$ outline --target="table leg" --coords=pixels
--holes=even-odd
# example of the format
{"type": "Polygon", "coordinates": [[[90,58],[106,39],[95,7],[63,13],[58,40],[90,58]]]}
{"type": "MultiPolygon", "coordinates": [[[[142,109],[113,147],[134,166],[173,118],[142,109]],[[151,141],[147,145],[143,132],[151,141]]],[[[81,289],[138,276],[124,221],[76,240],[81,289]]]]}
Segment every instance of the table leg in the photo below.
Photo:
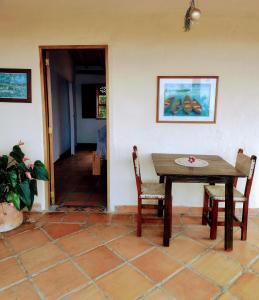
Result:
{"type": "Polygon", "coordinates": [[[228,251],[232,251],[233,249],[233,179],[232,177],[228,177],[225,187],[225,250],[228,251]]]}
{"type": "Polygon", "coordinates": [[[171,224],[172,222],[171,217],[171,213],[172,197],[171,192],[172,184],[172,180],[170,176],[167,176],[166,178],[165,191],[165,202],[164,221],[164,225],[163,244],[164,246],[168,247],[169,245],[171,230],[171,224]]]}
{"type": "MultiPolygon", "coordinates": [[[[159,200],[158,203],[158,217],[163,217],[164,208],[163,205],[164,207],[164,202],[163,200],[159,200]]],[[[160,183],[164,183],[165,177],[166,176],[160,176],[160,180],[159,181],[160,183]]]]}
{"type": "Polygon", "coordinates": [[[173,198],[171,195],[170,208],[170,239],[172,236],[172,206],[173,198]]]}

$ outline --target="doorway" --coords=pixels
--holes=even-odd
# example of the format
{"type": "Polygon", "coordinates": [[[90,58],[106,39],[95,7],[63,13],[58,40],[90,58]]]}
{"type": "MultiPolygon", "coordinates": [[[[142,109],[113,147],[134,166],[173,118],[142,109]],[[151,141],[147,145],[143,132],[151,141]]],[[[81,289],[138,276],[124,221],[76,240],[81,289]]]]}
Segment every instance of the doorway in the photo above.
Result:
{"type": "Polygon", "coordinates": [[[77,210],[86,209],[92,209],[96,211],[104,211],[109,207],[107,184],[109,179],[107,175],[108,165],[107,129],[108,121],[107,82],[108,50],[107,46],[40,46],[40,52],[42,85],[44,105],[45,141],[45,154],[50,176],[47,194],[47,207],[54,205],[60,207],[72,207],[77,210]]]}

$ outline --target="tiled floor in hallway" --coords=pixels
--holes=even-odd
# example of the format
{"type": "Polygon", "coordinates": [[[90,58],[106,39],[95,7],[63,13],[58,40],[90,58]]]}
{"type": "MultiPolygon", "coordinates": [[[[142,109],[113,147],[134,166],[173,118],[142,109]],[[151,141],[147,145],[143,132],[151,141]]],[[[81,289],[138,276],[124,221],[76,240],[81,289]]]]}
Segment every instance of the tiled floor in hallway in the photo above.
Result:
{"type": "Polygon", "coordinates": [[[239,240],[240,234],[239,230],[235,229],[234,251],[230,253],[223,251],[223,228],[219,229],[218,239],[214,241],[209,240],[209,228],[200,225],[200,217],[188,214],[174,215],[173,228],[173,237],[169,248],[162,247],[162,227],[149,225],[145,226],[142,238],[137,238],[135,232],[135,218],[133,214],[117,215],[91,214],[87,212],[68,212],[41,214],[33,213],[27,216],[27,222],[17,229],[1,235],[0,246],[0,299],[87,299],[91,300],[110,299],[118,300],[137,299],[161,300],[178,299],[194,300],[217,299],[258,299],[259,291],[259,216],[250,218],[249,225],[248,239],[245,243],[239,240]]]}
{"type": "Polygon", "coordinates": [[[61,206],[74,207],[82,208],[83,207],[88,207],[99,208],[100,213],[106,209],[106,201],[107,197],[106,184],[107,179],[106,176],[105,161],[102,160],[102,176],[92,176],[93,151],[77,150],[75,155],[58,160],[55,164],[55,202],[61,206]]]}

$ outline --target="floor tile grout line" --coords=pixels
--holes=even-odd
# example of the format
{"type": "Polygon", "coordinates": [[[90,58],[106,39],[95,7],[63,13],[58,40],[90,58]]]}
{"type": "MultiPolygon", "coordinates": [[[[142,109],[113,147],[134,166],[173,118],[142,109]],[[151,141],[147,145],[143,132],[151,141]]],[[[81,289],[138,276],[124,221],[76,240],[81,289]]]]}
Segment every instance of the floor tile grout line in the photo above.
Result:
{"type": "MultiPolygon", "coordinates": [[[[243,272],[253,272],[250,267],[258,260],[258,257],[255,257],[254,259],[250,261],[249,266],[245,269],[244,270],[242,265],[242,273],[242,274],[235,279],[234,277],[233,282],[230,286],[243,274],[243,272]]],[[[131,233],[129,232],[122,235],[123,236],[118,236],[111,240],[107,241],[104,243],[105,245],[110,243],[111,242],[129,234],[131,233]]],[[[215,244],[211,245],[206,249],[214,251],[216,250],[214,248],[216,244],[214,245],[215,244]]],[[[49,242],[57,243],[60,239],[54,239],[51,241],[49,242]]],[[[230,258],[223,253],[221,253],[225,258],[233,260],[235,259],[230,258]]],[[[154,248],[161,249],[155,243],[152,248],[153,250],[154,248]]],[[[16,259],[18,259],[20,253],[14,256],[12,256],[16,259]]],[[[255,246],[257,249],[258,247],[258,246],[252,243],[250,243],[248,244],[255,246]]],[[[177,236],[180,236],[182,233],[183,232],[179,232],[177,236]]],[[[193,261],[190,261],[190,264],[193,264],[196,260],[195,261],[191,260],[193,261]]],[[[88,228],[83,228],[82,231],[87,229],[88,228]]],[[[70,234],[74,234],[78,233],[78,231],[76,232],[70,234]]],[[[148,240],[150,244],[152,244],[150,240],[148,240]]],[[[137,258],[135,257],[131,259],[133,260],[137,258]]],[[[229,290],[227,289],[223,291],[225,292],[229,290]]],[[[194,241],[192,238],[188,237],[190,239],[194,241]]],[[[6,238],[4,238],[4,241],[6,241],[6,238]]],[[[112,224],[115,225],[120,225],[118,224],[112,224]]],[[[7,259],[12,257],[9,256],[7,259]]],[[[133,232],[134,232],[134,230],[130,231],[133,232]]],[[[220,241],[216,242],[219,243],[220,243],[220,241]]],[[[65,237],[67,236],[69,235],[65,235],[65,237]]],[[[158,288],[162,288],[161,286],[158,288]]],[[[114,251],[113,248],[112,251],[114,251]]],[[[23,281],[27,279],[22,280],[23,281]]],[[[32,249],[31,247],[30,250],[32,249]]],[[[115,254],[118,256],[116,253],[115,254]]],[[[199,258],[196,259],[198,260],[199,258]]]]}
{"type": "Polygon", "coordinates": [[[16,256],[24,254],[35,249],[43,247],[47,244],[49,243],[54,244],[56,243],[56,240],[51,237],[46,231],[39,228],[40,231],[43,231],[44,234],[47,235],[48,240],[44,243],[40,245],[34,246],[30,248],[25,249],[21,251],[17,252],[13,249],[12,245],[9,247],[13,250],[14,254],[11,256],[5,258],[1,260],[0,259],[0,263],[1,261],[7,259],[11,257],[16,257],[16,256]]]}
{"type": "MultiPolygon", "coordinates": [[[[97,281],[101,279],[106,276],[107,276],[116,271],[119,269],[120,269],[126,265],[132,266],[127,260],[118,253],[118,254],[114,252],[115,251],[107,246],[107,244],[112,241],[109,241],[104,244],[103,245],[107,247],[110,251],[120,258],[123,262],[124,263],[120,264],[114,268],[106,272],[101,274],[95,278],[93,280],[99,288],[100,288],[96,282],[97,281]]],[[[144,277],[150,281],[150,280],[149,276],[148,278],[147,275],[143,273],[144,277]]],[[[129,234],[130,233],[122,235],[125,236],[129,234]]],[[[137,268],[138,273],[140,273],[138,269],[137,268]]],[[[152,283],[154,281],[152,280],[151,280],[152,283]]]]}
{"type": "Polygon", "coordinates": [[[131,230],[117,236],[116,236],[113,238],[109,240],[104,240],[97,234],[93,232],[90,232],[99,240],[101,240],[99,241],[106,245],[108,243],[112,242],[116,240],[118,240],[118,239],[130,234],[130,233],[135,232],[135,229],[131,229],[131,230]]]}
{"type": "Polygon", "coordinates": [[[47,271],[56,267],[59,265],[61,265],[69,261],[69,257],[66,258],[61,260],[58,260],[56,263],[49,265],[48,266],[43,268],[36,272],[29,273],[29,275],[32,277],[30,278],[34,278],[43,273],[47,272],[47,271]]]}
{"type": "MultiPolygon", "coordinates": [[[[98,245],[93,247],[82,251],[74,254],[73,255],[69,254],[70,255],[73,257],[79,257],[92,251],[102,246],[106,246],[112,243],[113,242],[128,236],[133,232],[129,232],[122,235],[118,236],[115,238],[111,240],[105,241],[101,239],[96,235],[95,236],[92,232],[92,236],[96,238],[101,243],[98,245]]],[[[135,258],[140,255],[144,252],[147,250],[145,250],[142,252],[138,255],[137,255],[132,258],[135,258]]],[[[156,246],[154,245],[153,245],[149,242],[150,247],[153,248],[156,246]]],[[[115,251],[113,248],[113,247],[110,246],[109,250],[115,251]]],[[[120,256],[119,252],[115,255],[120,256]]],[[[58,243],[60,240],[56,242],[58,243]]],[[[124,260],[123,256],[122,257],[124,260]]]]}
{"type": "Polygon", "coordinates": [[[80,286],[71,290],[64,294],[63,294],[56,299],[59,300],[63,300],[67,299],[67,298],[75,293],[80,291],[90,286],[91,286],[92,282],[90,280],[88,283],[80,285],[80,286]]]}
{"type": "Polygon", "coordinates": [[[136,298],[136,300],[145,300],[146,298],[147,297],[155,291],[158,290],[162,291],[166,296],[168,299],[169,300],[177,300],[174,295],[171,294],[165,289],[161,286],[159,287],[156,286],[154,289],[150,290],[147,292],[141,295],[140,297],[136,298]]]}
{"type": "MultiPolygon", "coordinates": [[[[177,271],[177,272],[171,274],[159,283],[160,286],[161,284],[161,287],[168,281],[184,270],[184,268],[185,267],[191,270],[192,271],[194,271],[195,270],[191,268],[191,265],[200,258],[208,253],[213,249],[209,247],[206,249],[199,255],[189,262],[187,264],[180,260],[179,260],[172,256],[172,257],[183,265],[185,266],[177,271]]],[[[222,289],[221,286],[220,286],[213,280],[212,279],[205,276],[201,273],[195,272],[199,277],[203,277],[204,278],[210,282],[215,286],[218,287],[219,292],[215,294],[215,298],[216,298],[222,289]]]]}
{"type": "Polygon", "coordinates": [[[31,283],[34,289],[40,298],[42,300],[46,299],[45,298],[44,295],[42,291],[32,279],[29,279],[29,280],[31,283]]]}
{"type": "MultiPolygon", "coordinates": [[[[155,284],[153,287],[147,290],[142,294],[139,296],[138,295],[136,299],[135,297],[135,300],[143,300],[149,295],[153,292],[158,289],[160,289],[160,287],[157,287],[155,284]]],[[[176,300],[175,297],[174,299],[176,300]]],[[[172,300],[171,298],[170,300],[172,300]]]]}
{"type": "Polygon", "coordinates": [[[12,258],[16,259],[15,258],[18,256],[15,254],[13,255],[7,256],[1,259],[0,258],[0,263],[4,262],[12,258]]]}
{"type": "MultiPolygon", "coordinates": [[[[48,241],[39,247],[34,247],[29,249],[28,248],[26,252],[20,252],[16,254],[16,257],[15,257],[20,266],[22,266],[22,268],[26,275],[27,279],[28,280],[32,283],[34,288],[41,299],[44,299],[43,293],[41,290],[32,279],[44,272],[45,272],[54,267],[58,265],[60,265],[66,262],[69,258],[67,253],[64,253],[67,258],[62,260],[60,260],[56,263],[49,266],[37,272],[33,273],[29,273],[26,268],[23,264],[20,256],[25,253],[38,248],[44,247],[47,243],[51,243],[54,244],[55,242],[55,240],[54,240],[44,232],[50,239],[50,241],[48,241]]],[[[39,230],[43,231],[42,229],[39,230]]]]}
{"type": "Polygon", "coordinates": [[[24,265],[20,256],[18,254],[17,258],[16,258],[19,264],[22,268],[25,273],[27,278],[31,283],[38,296],[41,298],[39,299],[44,299],[44,298],[43,294],[41,290],[35,283],[34,281],[33,283],[32,277],[29,273],[24,265]]]}
{"type": "MultiPolygon", "coordinates": [[[[106,292],[97,285],[96,280],[99,280],[96,278],[91,278],[90,275],[88,275],[86,271],[82,268],[81,267],[78,263],[73,260],[73,258],[70,259],[74,262],[73,263],[77,268],[78,269],[83,273],[88,276],[91,280],[90,280],[93,285],[105,296],[105,298],[113,300],[108,296],[107,292],[106,292]]],[[[107,275],[107,273],[110,273],[108,272],[102,274],[103,276],[103,277],[107,275]]],[[[123,265],[122,264],[118,266],[118,267],[123,265]]]]}
{"type": "MultiPolygon", "coordinates": [[[[40,290],[31,280],[31,278],[24,265],[23,264],[21,259],[17,253],[17,257],[16,255],[15,259],[17,262],[19,266],[24,273],[25,277],[23,281],[27,281],[26,280],[31,282],[32,286],[36,293],[40,298],[41,299],[43,299],[42,294],[40,290]]],[[[22,282],[16,281],[13,286],[15,286],[20,283],[22,282]]],[[[9,243],[11,242],[7,241],[5,242],[9,243]]],[[[11,244],[10,246],[12,246],[11,244]]]]}
{"type": "MultiPolygon", "coordinates": [[[[190,270],[196,274],[200,277],[204,278],[205,279],[211,283],[215,286],[219,288],[221,288],[220,287],[215,281],[201,273],[197,272],[196,269],[192,268],[193,263],[194,263],[207,254],[210,253],[211,249],[207,248],[207,249],[188,262],[186,263],[177,259],[177,261],[184,265],[186,268],[190,270]]],[[[169,280],[173,277],[175,276],[172,276],[169,280]]]]}
{"type": "Polygon", "coordinates": [[[126,258],[117,251],[110,246],[108,242],[105,246],[112,252],[117,256],[119,257],[126,262],[131,262],[131,261],[136,259],[149,252],[155,249],[155,248],[156,247],[151,245],[151,247],[147,249],[135,256],[129,259],[126,258]]]}
{"type": "Polygon", "coordinates": [[[243,270],[241,266],[241,271],[239,272],[235,275],[224,285],[223,286],[219,284],[211,278],[208,276],[200,272],[194,268],[193,269],[193,264],[190,264],[188,267],[188,268],[199,276],[214,284],[216,286],[222,291],[220,292],[224,292],[229,289],[229,288],[236,280],[242,276],[243,272],[243,270]]]}
{"type": "MultiPolygon", "coordinates": [[[[75,260],[74,262],[74,257],[69,255],[68,253],[69,257],[68,256],[69,260],[79,272],[85,276],[88,281],[89,279],[89,284],[91,283],[95,284],[95,285],[98,289],[99,291],[99,287],[96,284],[93,278],[91,278],[91,276],[86,272],[85,271],[75,260]]],[[[66,254],[67,254],[66,250],[64,250],[62,246],[58,244],[57,246],[60,250],[66,254]]],[[[63,296],[62,294],[61,299],[63,296]]],[[[103,295],[103,290],[102,293],[103,295]]]]}
{"type": "Polygon", "coordinates": [[[81,228],[81,229],[74,232],[72,232],[63,236],[62,236],[58,238],[54,238],[44,229],[46,228],[40,227],[39,230],[41,230],[50,240],[54,242],[59,240],[65,237],[69,237],[69,236],[83,231],[87,228],[81,228]]]}
{"type": "Polygon", "coordinates": [[[0,293],[19,284],[27,281],[29,279],[25,277],[21,279],[16,281],[1,288],[0,289],[0,293]]]}
{"type": "MultiPolygon", "coordinates": [[[[220,239],[219,241],[215,242],[215,244],[213,244],[207,247],[208,248],[204,250],[203,255],[204,255],[210,251],[211,250],[213,250],[213,247],[218,243],[222,242],[221,241],[220,239]]],[[[220,292],[221,287],[217,285],[214,281],[209,278],[202,276],[205,278],[215,286],[218,286],[219,288],[219,294],[220,292]]],[[[184,268],[184,267],[180,269],[179,272],[174,273],[176,274],[171,274],[171,277],[174,277],[177,273],[181,272],[184,268]]],[[[195,257],[192,261],[191,259],[191,263],[193,263],[200,258],[198,257],[195,260],[195,257]]],[[[170,280],[170,278],[167,278],[163,281],[167,282],[166,281],[170,280]]],[[[182,261],[177,261],[184,265],[182,261]]],[[[130,261],[132,261],[137,258],[135,257],[130,261]]],[[[139,255],[140,256],[144,255],[143,254],[143,253],[139,255]]],[[[192,240],[192,239],[188,237],[188,239],[192,240]]],[[[154,245],[154,247],[157,247],[157,245],[154,245]]],[[[145,274],[141,273],[143,274],[141,275],[147,275],[145,274]]],[[[207,246],[203,245],[201,246],[205,246],[205,247],[207,246]]],[[[217,293],[215,297],[217,297],[217,293]]],[[[112,250],[113,252],[113,249],[109,249],[112,250]]],[[[150,249],[148,252],[151,251],[150,249]]],[[[200,277],[200,274],[196,274],[199,275],[200,277]]],[[[188,267],[188,265],[185,266],[188,267]]],[[[149,276],[148,279],[150,279],[149,276]]],[[[130,265],[132,266],[131,263],[130,265]]],[[[191,270],[193,271],[192,268],[191,270]]],[[[201,244],[200,242],[199,244],[201,244]]],[[[153,247],[152,249],[154,249],[153,247]]],[[[137,270],[139,270],[138,268],[137,270]]],[[[163,282],[162,284],[164,284],[163,282]]]]}
{"type": "MultiPolygon", "coordinates": [[[[118,268],[111,270],[111,271],[101,275],[101,279],[104,276],[108,275],[111,272],[115,271],[118,268]]],[[[205,251],[206,253],[211,250],[213,250],[213,247],[216,245],[212,245],[208,247],[207,248],[208,251],[205,251]]],[[[148,252],[158,247],[155,245],[154,244],[152,248],[144,252],[148,252]]],[[[118,253],[111,248],[108,248],[113,252],[118,256],[119,256],[118,253]]],[[[104,245],[108,246],[108,244],[112,241],[109,241],[102,245],[104,245]]],[[[138,257],[135,257],[131,259],[130,258],[129,262],[134,260],[138,257]]],[[[194,263],[195,259],[190,262],[191,264],[194,263]]],[[[143,253],[141,253],[141,254],[137,256],[141,256],[145,254],[143,253]]],[[[176,276],[173,273],[172,277],[176,276]]],[[[215,282],[213,281],[212,282],[215,286],[215,282]]],[[[122,265],[121,265],[118,267],[122,267],[122,265]]],[[[217,293],[215,297],[216,299],[217,295],[217,293]]],[[[207,278],[206,279],[211,279],[209,278],[205,277],[207,278]]],[[[220,294],[220,289],[219,292],[218,294],[220,294]]],[[[126,234],[123,236],[127,235],[129,234],[126,234]]],[[[100,278],[96,278],[97,280],[100,278]]],[[[124,259],[123,257],[120,258],[124,259]]],[[[199,258],[198,256],[197,261],[199,258]]],[[[181,261],[180,261],[181,263],[183,262],[181,261]]],[[[188,267],[188,265],[185,266],[188,267]]],[[[198,274],[199,276],[201,275],[199,274],[198,274]]],[[[219,240],[218,243],[220,242],[219,240]]],[[[212,280],[208,280],[210,281],[212,280]]]]}
{"type": "MultiPolygon", "coordinates": [[[[160,285],[162,281],[161,281],[158,283],[157,283],[151,278],[141,270],[138,268],[133,264],[132,263],[137,257],[135,257],[131,259],[128,260],[124,258],[121,255],[121,258],[125,260],[126,264],[134,269],[134,270],[140,274],[150,282],[152,282],[154,286],[146,291],[152,290],[158,286],[160,286],[160,285]]],[[[143,256],[145,254],[150,252],[155,249],[160,249],[156,246],[154,246],[149,249],[148,249],[144,252],[137,256],[139,257],[143,256]]],[[[181,264],[182,266],[183,267],[177,270],[173,273],[170,275],[173,275],[179,272],[184,269],[184,265],[182,264],[181,264]]],[[[120,254],[116,254],[118,253],[112,249],[109,250],[113,251],[116,255],[120,256],[120,254]]]]}
{"type": "MultiPolygon", "coordinates": [[[[33,278],[42,273],[49,270],[54,267],[58,265],[62,264],[68,261],[69,261],[70,255],[65,251],[63,251],[67,258],[60,260],[56,263],[49,266],[37,272],[30,274],[28,273],[31,278],[33,278]]],[[[48,242],[56,245],[57,246],[61,246],[57,244],[60,239],[54,239],[50,236],[48,234],[44,229],[40,228],[40,230],[44,232],[50,240],[51,241],[48,241],[44,244],[39,247],[35,247],[27,249],[24,251],[17,253],[14,258],[18,258],[20,255],[30,251],[37,248],[44,247],[48,242]]],[[[126,235],[127,235],[133,231],[131,231],[119,236],[118,236],[114,239],[108,241],[103,244],[97,246],[92,249],[86,251],[83,253],[86,253],[99,247],[102,245],[108,244],[110,242],[126,235]]],[[[76,233],[71,233],[74,234],[75,234],[79,232],[78,230],[76,233]]],[[[65,235],[67,236],[71,235],[69,234],[70,235],[65,235]]],[[[80,231],[81,233],[81,230],[80,231]]]]}
{"type": "Polygon", "coordinates": [[[173,277],[177,275],[179,273],[185,269],[185,267],[183,264],[182,267],[178,269],[162,280],[158,282],[156,282],[152,279],[150,277],[135,266],[134,265],[129,263],[129,267],[130,265],[136,271],[143,276],[148,280],[152,282],[153,284],[154,285],[143,294],[139,296],[142,296],[140,297],[147,295],[145,294],[151,292],[157,288],[161,288],[163,284],[164,284],[173,277]]]}
{"type": "MultiPolygon", "coordinates": [[[[233,281],[232,279],[224,288],[226,292],[227,290],[229,293],[229,290],[242,276],[243,275],[246,273],[251,273],[258,274],[259,276],[259,272],[254,272],[251,268],[246,266],[245,268],[242,268],[241,274],[238,276],[233,277],[233,281]]],[[[257,256],[257,258],[259,257],[259,253],[257,256]]],[[[257,262],[259,260],[257,259],[256,259],[257,262]]],[[[251,267],[253,265],[252,263],[251,267]]]]}

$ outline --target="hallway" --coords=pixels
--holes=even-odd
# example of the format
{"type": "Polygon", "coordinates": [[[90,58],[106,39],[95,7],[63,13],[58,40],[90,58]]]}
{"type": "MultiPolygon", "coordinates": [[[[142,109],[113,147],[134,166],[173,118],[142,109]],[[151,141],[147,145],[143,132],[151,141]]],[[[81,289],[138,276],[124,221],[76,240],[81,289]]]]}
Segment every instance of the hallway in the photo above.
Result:
{"type": "Polygon", "coordinates": [[[58,161],[55,165],[55,186],[56,204],[62,207],[75,207],[76,209],[91,208],[96,208],[101,211],[106,210],[106,200],[107,196],[106,191],[106,167],[103,168],[103,174],[100,176],[92,176],[92,159],[93,151],[79,150],[74,156],[68,157],[58,161]]]}

